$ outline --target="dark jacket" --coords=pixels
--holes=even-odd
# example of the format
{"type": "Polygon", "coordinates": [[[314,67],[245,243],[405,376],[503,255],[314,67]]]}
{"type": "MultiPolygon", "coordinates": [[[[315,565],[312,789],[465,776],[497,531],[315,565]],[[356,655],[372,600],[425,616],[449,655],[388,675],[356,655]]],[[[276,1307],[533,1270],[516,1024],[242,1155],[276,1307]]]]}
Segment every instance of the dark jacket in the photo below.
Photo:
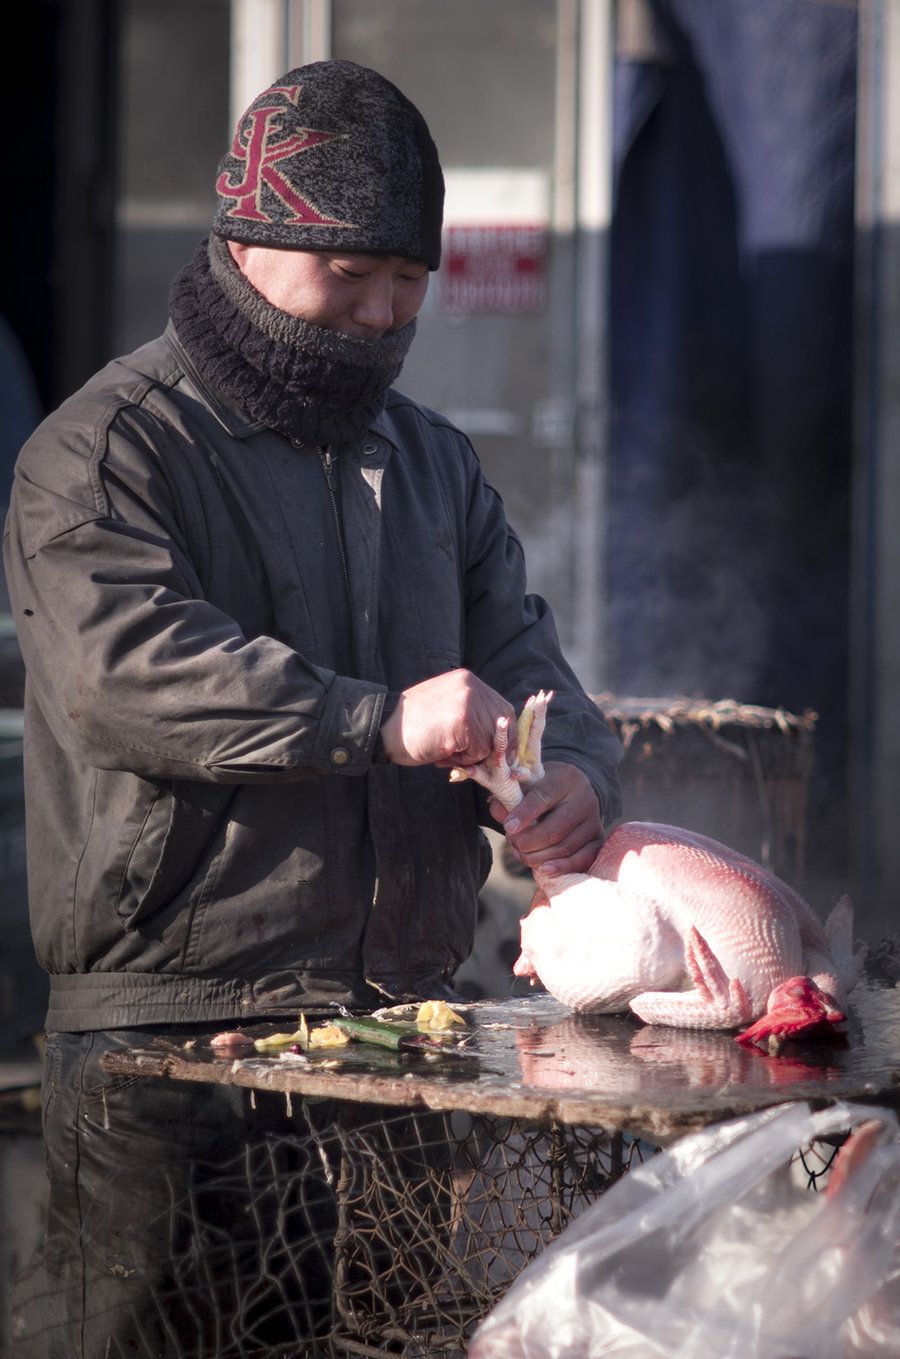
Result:
{"type": "Polygon", "coordinates": [[[337,449],[333,494],[319,452],[249,423],[202,385],[170,329],[166,336],[107,367],[40,426],[20,456],[4,546],[11,598],[26,664],[26,796],[30,906],[38,959],[52,975],[48,1029],[71,1030],[291,1015],[340,1003],[372,1004],[371,981],[389,995],[438,994],[472,946],[477,892],[486,870],[482,796],[473,783],[449,784],[446,770],[397,768],[374,760],[385,695],[457,666],[469,667],[516,705],[539,686],[554,688],[545,755],[575,763],[592,780],[607,820],[618,814],[618,743],[561,658],[551,616],[541,599],[526,596],[522,550],[467,440],[448,422],[394,391],[369,437],[337,449]]]}

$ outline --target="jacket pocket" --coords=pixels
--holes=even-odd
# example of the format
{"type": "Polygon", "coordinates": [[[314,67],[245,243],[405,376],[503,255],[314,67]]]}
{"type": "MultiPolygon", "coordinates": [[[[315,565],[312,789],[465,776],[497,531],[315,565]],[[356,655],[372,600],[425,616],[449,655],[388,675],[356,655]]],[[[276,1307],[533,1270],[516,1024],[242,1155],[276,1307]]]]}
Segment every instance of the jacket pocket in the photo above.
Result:
{"type": "Polygon", "coordinates": [[[128,929],[136,928],[185,891],[186,887],[205,872],[222,815],[234,793],[234,786],[167,781],[154,782],[107,771],[99,776],[91,831],[79,871],[78,897],[113,902],[118,919],[128,929]]]}

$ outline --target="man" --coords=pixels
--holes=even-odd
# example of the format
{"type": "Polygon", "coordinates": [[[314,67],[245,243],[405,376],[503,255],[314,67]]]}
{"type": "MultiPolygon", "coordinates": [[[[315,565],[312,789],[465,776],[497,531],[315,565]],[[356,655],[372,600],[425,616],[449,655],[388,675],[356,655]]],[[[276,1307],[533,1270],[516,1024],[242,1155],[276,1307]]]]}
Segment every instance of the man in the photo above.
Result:
{"type": "Polygon", "coordinates": [[[167,1315],[159,1316],[166,1224],[125,1252],[120,1230],[86,1231],[87,1200],[112,1208],[115,1167],[143,1165],[141,1222],[156,1221],[153,1184],[208,1153],[213,1142],[258,1145],[276,1114],[246,1107],[239,1094],[146,1090],[106,1078],[98,1062],[106,1049],[143,1042],[157,1029],[195,1035],[256,1020],[289,1021],[341,1004],[362,1011],[394,999],[452,997],[452,976],[471,948],[477,895],[489,863],[479,824],[489,813],[474,782],[450,784],[447,769],[488,755],[497,718],[511,715],[537,687],[556,691],[544,745],[547,776],[505,823],[511,844],[525,865],[587,870],[618,807],[618,744],[562,658],[547,605],[526,593],[522,551],[466,439],[446,421],[393,390],[432,271],[439,266],[443,184],[437,153],[420,113],[379,74],[338,60],[291,71],[251,104],[220,167],[214,230],[172,285],[167,334],[100,373],[41,426],[19,456],[5,555],[28,680],[26,708],[30,904],[37,955],[51,976],[44,1119],[51,1183],[50,1238],[82,1242],[87,1261],[60,1247],[50,1272],[67,1354],[166,1353],[167,1315]]]}

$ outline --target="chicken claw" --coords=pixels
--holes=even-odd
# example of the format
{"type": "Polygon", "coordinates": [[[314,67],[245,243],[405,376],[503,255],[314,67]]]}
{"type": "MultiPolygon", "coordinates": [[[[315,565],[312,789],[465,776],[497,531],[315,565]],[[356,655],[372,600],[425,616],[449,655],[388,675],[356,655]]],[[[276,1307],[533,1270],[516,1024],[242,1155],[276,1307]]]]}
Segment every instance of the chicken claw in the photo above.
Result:
{"type": "Polygon", "coordinates": [[[508,811],[519,804],[523,796],[522,785],[527,787],[539,782],[544,776],[541,754],[542,737],[545,728],[547,707],[553,696],[553,691],[546,693],[542,690],[527,700],[517,722],[517,746],[514,760],[508,761],[511,720],[507,717],[497,718],[492,753],[481,763],[464,768],[456,767],[450,771],[450,782],[459,782],[469,778],[486,788],[508,811]]]}
{"type": "Polygon", "coordinates": [[[515,767],[526,772],[526,777],[522,780],[530,785],[539,782],[544,776],[541,754],[542,740],[546,722],[547,709],[553,697],[553,691],[546,692],[541,690],[526,701],[517,723],[518,744],[515,767]]]}

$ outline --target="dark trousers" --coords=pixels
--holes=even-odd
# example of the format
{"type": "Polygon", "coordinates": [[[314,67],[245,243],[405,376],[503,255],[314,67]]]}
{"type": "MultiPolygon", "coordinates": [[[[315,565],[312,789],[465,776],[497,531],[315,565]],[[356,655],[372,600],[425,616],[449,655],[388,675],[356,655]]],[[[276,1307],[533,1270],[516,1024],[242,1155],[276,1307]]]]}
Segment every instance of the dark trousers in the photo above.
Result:
{"type": "Polygon", "coordinates": [[[326,1102],[160,1078],[107,1076],[99,1062],[106,1050],[148,1046],[152,1033],[123,1031],[48,1035],[43,1096],[45,1145],[50,1188],[46,1241],[36,1259],[16,1282],[12,1299],[15,1359],[218,1359],[315,1355],[331,1324],[332,1244],[336,1223],[333,1187],[337,1169],[329,1166],[327,1128],[333,1111],[326,1102]]]}

